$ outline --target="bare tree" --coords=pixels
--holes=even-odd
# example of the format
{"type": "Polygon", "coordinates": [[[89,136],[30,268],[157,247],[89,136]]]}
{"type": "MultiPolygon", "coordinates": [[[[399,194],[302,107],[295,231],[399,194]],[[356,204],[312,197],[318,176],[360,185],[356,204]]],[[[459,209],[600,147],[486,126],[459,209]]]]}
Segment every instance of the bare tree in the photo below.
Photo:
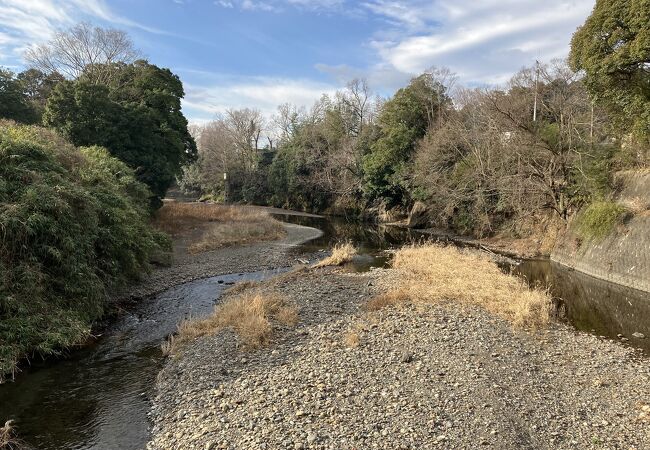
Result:
{"type": "Polygon", "coordinates": [[[450,99],[455,87],[457,80],[457,75],[446,67],[438,67],[432,66],[424,72],[430,86],[436,93],[436,98],[432,97],[428,97],[428,105],[427,109],[428,113],[430,126],[434,124],[434,120],[437,120],[437,127],[441,128],[450,105],[446,105],[446,100],[450,99]]]}
{"type": "Polygon", "coordinates": [[[271,118],[271,123],[276,139],[278,145],[280,145],[293,137],[296,133],[299,126],[305,119],[307,113],[304,107],[297,107],[289,103],[285,103],[278,106],[276,114],[271,118]]]}
{"type": "Polygon", "coordinates": [[[226,111],[225,120],[225,126],[229,133],[234,146],[234,151],[246,170],[253,170],[257,167],[259,156],[259,144],[261,135],[266,125],[261,110],[245,108],[243,109],[230,109],[226,111]]]}
{"type": "Polygon", "coordinates": [[[58,72],[69,78],[77,78],[82,75],[92,83],[105,83],[111,80],[114,73],[114,65],[118,63],[131,63],[139,58],[139,53],[134,47],[133,43],[128,34],[118,29],[94,27],[88,23],[80,23],[67,30],[56,32],[54,36],[49,42],[31,47],[25,53],[25,58],[29,64],[48,74],[58,72]]]}
{"type": "Polygon", "coordinates": [[[589,182],[583,168],[583,161],[593,157],[594,143],[603,139],[594,135],[592,124],[601,118],[594,118],[594,108],[578,75],[570,70],[564,62],[555,60],[552,64],[522,70],[511,80],[507,92],[493,91],[485,97],[503,132],[508,134],[508,147],[516,155],[525,175],[536,181],[536,185],[548,196],[549,206],[565,221],[579,204],[581,197],[574,192],[580,182],[589,182]],[[534,97],[538,96],[536,120],[533,120],[534,97]]]}
{"type": "Polygon", "coordinates": [[[336,94],[340,105],[344,108],[344,113],[350,116],[351,122],[348,126],[350,134],[357,136],[362,133],[364,124],[368,119],[371,96],[371,92],[365,79],[354,79],[348,83],[345,90],[336,94]]]}

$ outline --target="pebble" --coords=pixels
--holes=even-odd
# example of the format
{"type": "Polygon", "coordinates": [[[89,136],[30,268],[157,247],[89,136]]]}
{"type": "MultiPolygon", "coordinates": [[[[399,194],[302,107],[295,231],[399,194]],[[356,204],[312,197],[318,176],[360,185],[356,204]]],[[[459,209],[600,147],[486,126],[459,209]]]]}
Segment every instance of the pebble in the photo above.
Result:
{"type": "Polygon", "coordinates": [[[536,334],[522,331],[480,309],[465,305],[461,308],[445,305],[389,309],[368,314],[360,309],[364,301],[391,285],[392,270],[375,270],[361,275],[327,270],[307,271],[294,281],[268,281],[264,288],[282,293],[299,307],[299,327],[279,330],[270,347],[246,352],[232,331],[191,342],[177,358],[168,359],[156,385],[156,394],[150,415],[153,425],[148,450],[176,448],[273,449],[357,449],[474,448],[481,447],[554,449],[596,448],[594,442],[606,448],[650,448],[650,405],[650,363],[636,357],[634,349],[556,324],[536,334]],[[353,328],[363,344],[349,349],[343,337],[353,328]]]}

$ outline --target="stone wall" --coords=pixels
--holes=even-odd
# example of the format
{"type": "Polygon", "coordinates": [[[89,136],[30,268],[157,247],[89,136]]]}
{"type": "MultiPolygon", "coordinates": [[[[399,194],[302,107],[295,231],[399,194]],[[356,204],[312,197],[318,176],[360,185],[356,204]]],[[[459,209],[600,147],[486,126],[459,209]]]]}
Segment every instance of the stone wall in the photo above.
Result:
{"type": "Polygon", "coordinates": [[[634,211],[634,215],[616,228],[610,235],[601,240],[580,242],[577,235],[571,231],[571,226],[558,241],[551,255],[552,260],[595,277],[643,291],[650,292],[650,170],[643,171],[629,171],[618,173],[616,177],[619,192],[614,196],[615,201],[625,205],[634,211]]]}

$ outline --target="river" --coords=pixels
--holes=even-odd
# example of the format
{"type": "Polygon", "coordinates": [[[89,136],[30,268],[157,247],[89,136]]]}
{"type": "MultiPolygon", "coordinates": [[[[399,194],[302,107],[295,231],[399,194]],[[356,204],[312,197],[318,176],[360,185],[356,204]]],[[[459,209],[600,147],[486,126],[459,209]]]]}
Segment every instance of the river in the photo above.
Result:
{"type": "MultiPolygon", "coordinates": [[[[159,346],[182,319],[209,314],[223,290],[238,281],[265,279],[287,269],[272,271],[217,276],[180,285],[135,306],[132,310],[124,312],[87,347],[73,352],[65,359],[35,363],[18,376],[16,381],[0,385],[0,421],[14,419],[21,438],[30,445],[39,449],[142,449],[149,438],[147,417],[156,377],[165,360],[159,346]]],[[[595,279],[545,260],[529,260],[505,264],[503,268],[527,279],[531,285],[541,285],[551,290],[562,317],[579,329],[617,340],[629,339],[626,344],[643,348],[650,352],[650,300],[647,294],[595,279]],[[647,339],[636,339],[631,336],[636,332],[644,333],[647,339]]],[[[349,268],[360,271],[389,264],[389,250],[404,244],[430,239],[425,235],[405,229],[349,222],[342,219],[281,216],[282,220],[320,228],[324,233],[321,237],[295,248],[295,256],[313,255],[339,241],[352,241],[361,251],[349,268]]]]}

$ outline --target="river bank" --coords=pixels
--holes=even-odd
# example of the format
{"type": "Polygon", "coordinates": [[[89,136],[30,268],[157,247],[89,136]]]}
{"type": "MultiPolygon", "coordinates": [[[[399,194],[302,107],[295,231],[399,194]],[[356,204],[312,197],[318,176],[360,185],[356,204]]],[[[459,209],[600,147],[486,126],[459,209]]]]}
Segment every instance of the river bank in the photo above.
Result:
{"type": "Polygon", "coordinates": [[[514,330],[509,324],[475,307],[446,305],[363,312],[361,306],[390,283],[392,268],[354,275],[340,270],[321,269],[268,281],[264,288],[283,294],[299,307],[299,325],[280,329],[271,347],[244,352],[233,333],[224,332],[192,342],[177,357],[169,359],[159,376],[151,416],[153,427],[149,449],[212,448],[457,448],[648,448],[650,441],[650,366],[636,351],[556,323],[547,330],[534,334],[514,330]]]}
{"type": "Polygon", "coordinates": [[[226,247],[198,254],[188,253],[188,247],[203,231],[201,225],[174,241],[174,264],[170,267],[158,267],[137,285],[113,293],[113,315],[94,331],[92,340],[83,347],[67,353],[60,358],[34,362],[13,381],[0,386],[0,424],[12,419],[16,436],[29,447],[45,450],[67,448],[82,450],[115,448],[140,449],[148,443],[150,425],[147,417],[156,377],[165,362],[160,346],[183,319],[209,313],[222,292],[239,280],[261,280],[280,273],[298,262],[294,252],[296,245],[322,235],[318,229],[285,223],[286,233],[282,239],[234,247],[226,247]]]}
{"type": "MultiPolygon", "coordinates": [[[[290,266],[298,263],[297,259],[288,255],[289,250],[301,244],[317,238],[322,235],[322,231],[311,227],[288,223],[283,223],[286,233],[282,239],[216,249],[199,253],[191,253],[188,248],[204,232],[206,224],[181,235],[173,240],[171,263],[168,267],[157,267],[139,283],[130,285],[114,292],[111,296],[116,303],[132,300],[137,300],[160,293],[172,287],[195,280],[225,274],[268,270],[290,266]]],[[[302,217],[303,213],[279,210],[286,214],[296,214],[302,217]]],[[[319,217],[313,215],[303,214],[308,217],[319,217]]]]}
{"type": "Polygon", "coordinates": [[[90,348],[51,366],[20,378],[0,392],[3,417],[16,419],[18,433],[39,448],[144,448],[212,448],[318,448],[416,448],[430,446],[472,448],[484,441],[496,448],[543,447],[544,438],[553,438],[560,448],[589,448],[590,442],[624,442],[636,432],[629,448],[647,447],[647,406],[650,401],[647,360],[639,360],[637,351],[557,323],[547,332],[535,335],[519,332],[477,308],[428,307],[424,309],[385,310],[368,317],[360,308],[368,299],[390,286],[395,272],[373,268],[386,264],[386,250],[421,240],[406,230],[321,219],[279,210],[287,224],[284,239],[191,254],[186,251],[201,229],[175,240],[175,266],[156,269],[149,278],[121,298],[140,299],[90,348]],[[297,328],[281,327],[271,346],[257,351],[242,351],[240,341],[229,331],[191,343],[175,358],[161,358],[160,345],[181,320],[208,314],[234,281],[266,279],[295,264],[322,257],[322,251],[343,240],[359,243],[360,253],[353,265],[340,270],[322,269],[278,277],[261,286],[280,292],[299,307],[297,328]],[[511,401],[522,403],[509,415],[505,414],[511,401]],[[543,429],[549,417],[554,426],[543,429]]]}

